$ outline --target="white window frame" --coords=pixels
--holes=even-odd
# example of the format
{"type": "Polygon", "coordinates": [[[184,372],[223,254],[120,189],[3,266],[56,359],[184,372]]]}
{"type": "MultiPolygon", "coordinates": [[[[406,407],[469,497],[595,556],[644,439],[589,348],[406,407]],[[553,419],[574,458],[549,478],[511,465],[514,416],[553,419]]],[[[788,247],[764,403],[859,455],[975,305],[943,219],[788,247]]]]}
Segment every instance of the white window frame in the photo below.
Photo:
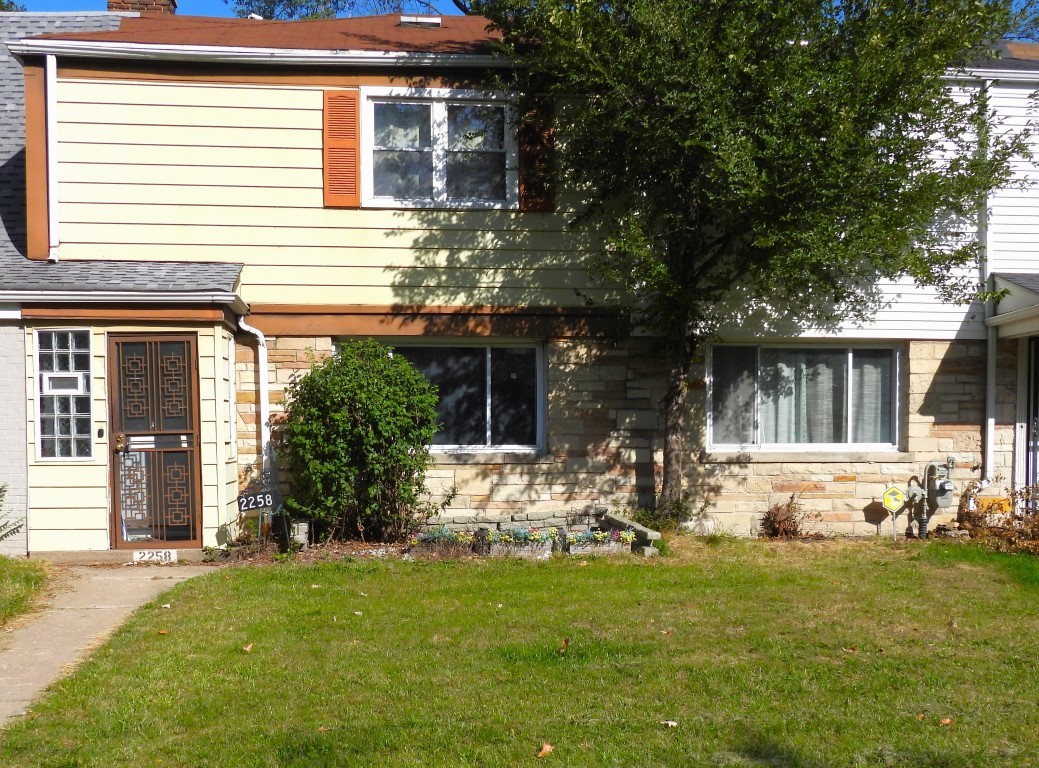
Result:
{"type": "MultiPolygon", "coordinates": [[[[547,444],[547,371],[545,345],[542,341],[491,337],[467,338],[433,337],[415,337],[404,336],[376,339],[389,347],[474,348],[519,348],[534,349],[536,357],[535,387],[536,421],[536,441],[535,445],[488,444],[484,445],[440,444],[431,446],[431,452],[445,455],[474,453],[481,454],[506,453],[521,454],[539,454],[545,452],[547,444]]],[[[492,427],[490,419],[491,398],[487,396],[485,404],[487,410],[488,436],[492,427]]],[[[487,369],[487,390],[490,394],[490,365],[487,369]]]]}
{"type": "Polygon", "coordinates": [[[896,452],[900,441],[902,420],[902,347],[896,344],[883,344],[859,343],[853,344],[797,343],[789,342],[779,343],[735,342],[711,345],[708,350],[706,408],[708,436],[708,450],[723,452],[744,452],[751,453],[786,452],[806,453],[829,452],[896,452]],[[753,347],[756,354],[756,375],[760,375],[760,350],[765,349],[783,349],[791,351],[845,351],[847,355],[845,390],[849,437],[853,422],[850,406],[853,401],[852,376],[853,355],[855,351],[892,351],[893,359],[891,405],[891,433],[894,441],[887,443],[860,443],[852,442],[830,443],[761,443],[760,396],[756,385],[754,403],[754,443],[718,443],[714,441],[713,424],[714,407],[713,394],[714,385],[713,366],[715,349],[727,347],[753,347]]]}
{"type": "Polygon", "coordinates": [[[94,413],[95,409],[93,392],[83,392],[86,381],[93,377],[94,367],[94,334],[90,328],[78,327],[49,327],[33,329],[33,360],[35,373],[33,398],[35,406],[35,460],[44,463],[85,463],[94,462],[96,458],[96,446],[94,413]],[[90,440],[90,456],[43,456],[42,411],[42,397],[85,396],[90,397],[90,428],[87,435],[90,440]],[[87,352],[91,370],[84,372],[45,372],[41,371],[39,333],[70,333],[83,332],[87,334],[88,345],[87,352]],[[63,376],[79,375],[80,379],[80,387],[78,392],[62,390],[47,393],[47,380],[52,374],[63,376]]]}
{"type": "Polygon", "coordinates": [[[236,357],[236,340],[233,334],[228,334],[228,393],[229,441],[228,458],[237,459],[237,385],[236,378],[237,374],[236,357]]]}
{"type": "Polygon", "coordinates": [[[364,87],[360,89],[361,106],[360,135],[361,161],[360,165],[361,207],[380,208],[518,210],[519,204],[518,142],[514,111],[507,95],[503,92],[460,89],[426,88],[364,87]],[[428,199],[404,199],[375,196],[373,164],[374,140],[374,103],[393,101],[413,103],[429,103],[432,107],[432,125],[434,196],[428,199]],[[447,108],[448,104],[484,104],[504,107],[505,137],[506,200],[448,200],[446,196],[447,108]]]}

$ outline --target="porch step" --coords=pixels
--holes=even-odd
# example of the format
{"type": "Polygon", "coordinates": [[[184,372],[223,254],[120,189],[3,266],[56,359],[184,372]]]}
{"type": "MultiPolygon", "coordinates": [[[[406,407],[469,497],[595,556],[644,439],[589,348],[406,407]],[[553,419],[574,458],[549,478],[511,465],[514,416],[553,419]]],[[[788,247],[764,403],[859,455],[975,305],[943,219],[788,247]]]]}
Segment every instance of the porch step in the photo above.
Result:
{"type": "MultiPolygon", "coordinates": [[[[28,553],[29,559],[35,559],[61,565],[105,565],[120,564],[132,562],[133,556],[133,550],[91,550],[89,551],[37,551],[28,553]]],[[[196,563],[204,561],[204,552],[201,548],[195,549],[176,549],[178,562],[185,562],[196,563]]]]}

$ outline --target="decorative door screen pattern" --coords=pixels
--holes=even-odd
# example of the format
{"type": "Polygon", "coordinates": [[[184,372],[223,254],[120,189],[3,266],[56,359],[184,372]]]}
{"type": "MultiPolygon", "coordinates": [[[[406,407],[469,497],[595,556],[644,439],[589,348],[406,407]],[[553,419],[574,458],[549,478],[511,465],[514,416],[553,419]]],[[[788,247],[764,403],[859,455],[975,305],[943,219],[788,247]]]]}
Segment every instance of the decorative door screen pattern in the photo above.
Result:
{"type": "Polygon", "coordinates": [[[114,341],[115,391],[117,402],[113,414],[113,439],[117,448],[116,471],[119,539],[124,545],[144,542],[192,542],[198,540],[198,516],[195,424],[197,408],[194,383],[195,340],[189,338],[114,341]]]}

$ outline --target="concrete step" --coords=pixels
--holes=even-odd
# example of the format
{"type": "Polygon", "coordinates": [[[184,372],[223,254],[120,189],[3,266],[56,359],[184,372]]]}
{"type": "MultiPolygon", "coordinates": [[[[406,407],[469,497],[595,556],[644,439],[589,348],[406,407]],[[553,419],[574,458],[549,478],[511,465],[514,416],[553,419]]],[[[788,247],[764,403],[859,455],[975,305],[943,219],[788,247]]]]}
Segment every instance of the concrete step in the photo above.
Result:
{"type": "MultiPolygon", "coordinates": [[[[133,550],[91,550],[87,551],[37,551],[29,553],[28,558],[35,559],[62,565],[99,565],[128,563],[133,561],[133,550]]],[[[205,561],[205,552],[201,549],[184,548],[175,550],[178,562],[198,563],[205,561]]]]}

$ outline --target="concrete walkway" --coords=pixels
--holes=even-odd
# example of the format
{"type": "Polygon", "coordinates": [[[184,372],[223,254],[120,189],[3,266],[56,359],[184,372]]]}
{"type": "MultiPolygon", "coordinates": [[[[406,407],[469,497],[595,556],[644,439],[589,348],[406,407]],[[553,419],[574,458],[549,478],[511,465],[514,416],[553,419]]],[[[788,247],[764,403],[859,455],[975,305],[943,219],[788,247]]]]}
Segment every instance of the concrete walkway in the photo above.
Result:
{"type": "Polygon", "coordinates": [[[13,718],[22,715],[47,686],[66,674],[94,648],[120,626],[134,610],[173,586],[193,576],[213,572],[213,566],[169,566],[83,567],[62,568],[52,588],[55,592],[42,609],[8,630],[0,630],[0,729],[13,718]]]}

